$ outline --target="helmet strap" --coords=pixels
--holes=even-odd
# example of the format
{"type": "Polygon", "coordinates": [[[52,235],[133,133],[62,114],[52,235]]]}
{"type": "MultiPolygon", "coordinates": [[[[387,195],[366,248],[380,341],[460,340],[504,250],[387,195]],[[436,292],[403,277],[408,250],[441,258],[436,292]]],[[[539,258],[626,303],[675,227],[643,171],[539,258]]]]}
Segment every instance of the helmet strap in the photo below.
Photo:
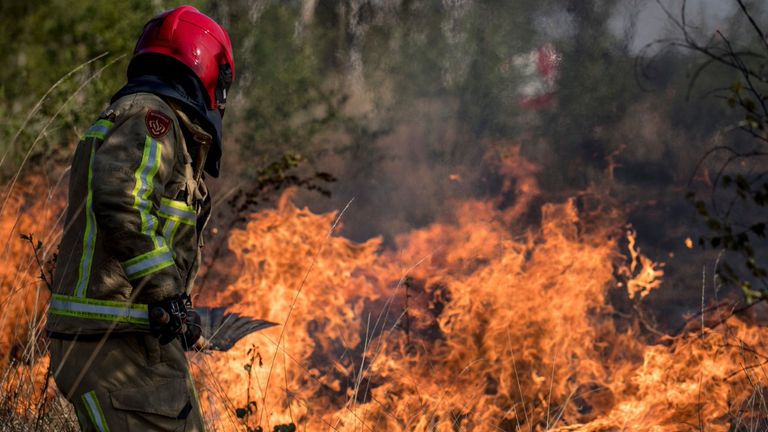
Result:
{"type": "Polygon", "coordinates": [[[191,155],[193,163],[193,177],[195,182],[199,183],[203,173],[207,157],[212,144],[213,139],[212,135],[208,133],[199,125],[192,120],[184,111],[182,107],[172,101],[167,101],[174,111],[183,127],[188,131],[189,135],[195,142],[196,154],[191,155]]]}
{"type": "Polygon", "coordinates": [[[233,79],[233,75],[231,67],[229,64],[221,64],[219,67],[218,79],[215,94],[215,104],[221,115],[223,117],[226,105],[228,91],[233,79]]]}

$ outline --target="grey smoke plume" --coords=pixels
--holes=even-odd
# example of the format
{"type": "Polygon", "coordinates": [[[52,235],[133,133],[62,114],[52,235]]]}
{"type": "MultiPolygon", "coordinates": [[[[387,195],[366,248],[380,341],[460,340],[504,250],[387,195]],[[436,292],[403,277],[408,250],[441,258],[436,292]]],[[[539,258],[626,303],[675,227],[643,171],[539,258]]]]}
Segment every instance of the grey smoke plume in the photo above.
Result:
{"type": "MultiPolygon", "coordinates": [[[[519,148],[522,155],[538,168],[536,178],[540,192],[517,223],[520,228],[537,218],[537,204],[564,199],[585,190],[599,190],[617,200],[638,232],[641,248],[654,259],[667,262],[668,285],[677,288],[657,307],[677,313],[695,308],[701,284],[689,282],[713,256],[685,248],[684,239],[698,236],[696,216],[683,198],[687,188],[705,181],[694,172],[701,155],[715,143],[743,139],[723,132],[734,120],[734,114],[717,99],[705,96],[709,90],[730,84],[728,72],[715,69],[689,92],[692,67],[702,60],[691,53],[672,49],[657,40],[679,36],[661,6],[675,14],[680,12],[681,1],[597,0],[489,2],[473,1],[306,1],[294,8],[298,31],[289,33],[299,46],[330,40],[319,61],[319,88],[336,90],[346,96],[342,111],[356,126],[331,128],[298,145],[311,158],[313,166],[330,172],[340,179],[330,187],[331,199],[308,193],[299,194],[299,202],[320,212],[340,208],[354,196],[354,204],[345,216],[343,234],[357,240],[383,234],[387,245],[398,234],[451,216],[451,201],[474,198],[498,200],[501,206],[513,206],[520,188],[508,187],[510,174],[498,169],[499,149],[519,148]],[[550,66],[540,64],[546,53],[554,59],[550,66]]],[[[687,20],[704,39],[717,30],[738,36],[744,23],[736,18],[734,4],[714,0],[688,1],[687,20]]],[[[259,13],[260,21],[276,6],[275,2],[259,13]]],[[[754,2],[755,12],[761,14],[762,6],[754,2]]]]}

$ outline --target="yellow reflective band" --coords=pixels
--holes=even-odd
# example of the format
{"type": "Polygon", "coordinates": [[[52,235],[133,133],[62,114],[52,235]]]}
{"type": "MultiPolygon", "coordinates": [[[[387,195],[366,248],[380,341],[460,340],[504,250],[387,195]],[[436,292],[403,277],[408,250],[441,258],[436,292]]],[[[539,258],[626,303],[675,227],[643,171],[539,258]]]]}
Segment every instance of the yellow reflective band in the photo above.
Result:
{"type": "Polygon", "coordinates": [[[96,396],[95,391],[90,391],[82,396],[82,400],[91,421],[98,431],[103,432],[109,432],[106,420],[101,407],[96,396]]]}
{"type": "Polygon", "coordinates": [[[53,294],[49,308],[49,314],[56,315],[112,322],[118,322],[134,324],[142,326],[149,326],[148,311],[147,305],[143,304],[134,304],[116,301],[99,300],[86,298],[81,298],[57,294],[53,294]]]}
{"type": "Polygon", "coordinates": [[[86,224],[83,236],[83,249],[80,262],[78,269],[78,279],[75,288],[74,294],[78,297],[85,297],[88,286],[89,285],[94,253],[97,233],[97,225],[93,208],[93,189],[92,185],[93,171],[93,167],[95,155],[95,145],[91,144],[87,182],[87,194],[85,206],[85,214],[86,224]]]}
{"type": "Polygon", "coordinates": [[[115,123],[103,119],[98,121],[93,125],[89,128],[85,135],[85,138],[95,138],[99,139],[104,140],[111,129],[115,123]]]}
{"type": "Polygon", "coordinates": [[[166,198],[162,198],[160,204],[158,211],[158,215],[167,219],[174,220],[189,225],[196,225],[196,212],[194,207],[188,205],[184,202],[171,200],[166,198]]]}
{"type": "Polygon", "coordinates": [[[168,219],[165,224],[163,228],[163,234],[165,239],[173,255],[175,255],[175,251],[173,249],[173,242],[176,235],[181,224],[179,221],[172,219],[168,219]]]}
{"type": "Polygon", "coordinates": [[[165,245],[145,254],[140,255],[122,263],[121,264],[128,279],[135,280],[176,264],[168,246],[165,245]]]}
{"type": "Polygon", "coordinates": [[[139,212],[141,223],[140,231],[151,239],[155,247],[158,248],[164,244],[162,237],[157,236],[156,231],[158,224],[158,220],[152,213],[152,203],[149,199],[153,191],[154,186],[153,182],[154,178],[160,167],[162,149],[154,139],[146,136],[142,159],[141,162],[134,175],[136,183],[133,190],[134,202],[133,207],[139,212]]]}

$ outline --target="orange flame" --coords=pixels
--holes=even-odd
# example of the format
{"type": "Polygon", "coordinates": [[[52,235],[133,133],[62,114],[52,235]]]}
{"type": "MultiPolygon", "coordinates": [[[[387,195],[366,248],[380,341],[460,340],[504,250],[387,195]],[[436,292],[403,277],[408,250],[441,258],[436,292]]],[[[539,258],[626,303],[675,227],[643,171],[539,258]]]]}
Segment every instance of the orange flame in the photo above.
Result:
{"type": "Polygon", "coordinates": [[[195,360],[206,378],[201,384],[211,423],[221,430],[236,429],[240,424],[272,426],[294,422],[303,430],[393,430],[422,431],[485,430],[681,431],[699,423],[714,431],[725,430],[749,416],[748,403],[762,396],[758,371],[764,362],[757,348],[763,331],[733,318],[715,330],[707,328],[650,346],[642,342],[636,325],[620,333],[606,298],[618,275],[627,279],[628,296],[642,298],[661,286],[662,266],[641,255],[635,244],[635,232],[628,232],[630,265],[618,266],[617,217],[605,215],[605,223],[582,224],[574,200],[543,206],[541,228],[516,237],[510,235],[509,217],[489,202],[469,201],[458,204],[452,222],[435,224],[398,237],[395,251],[380,251],[380,238],[357,244],[331,233],[337,213],[316,215],[283,199],[278,208],[252,215],[244,228],[231,233],[230,246],[237,258],[239,279],[216,297],[217,304],[233,304],[234,310],[285,324],[283,328],[254,335],[230,353],[195,360]],[[240,420],[230,413],[243,406],[240,420]],[[260,361],[243,365],[257,354],[260,361]]]}
{"type": "Polygon", "coordinates": [[[329,233],[337,214],[316,215],[283,199],[278,208],[252,215],[244,229],[233,232],[229,245],[240,263],[238,280],[215,299],[245,313],[284,323],[284,328],[257,334],[228,354],[195,359],[204,374],[212,378],[202,383],[211,423],[221,429],[235,429],[240,422],[270,426],[293,422],[302,430],[488,430],[681,431],[700,423],[710,430],[727,430],[756,391],[749,381],[760,382],[757,371],[739,372],[761,359],[743,347],[758,347],[762,332],[732,318],[718,331],[707,329],[648,347],[640,341],[635,328],[619,333],[605,295],[615,285],[614,273],[629,275],[628,294],[643,297],[661,285],[662,270],[636,250],[634,233],[629,233],[631,264],[625,269],[614,269],[618,247],[611,229],[584,229],[573,201],[543,206],[541,229],[512,239],[504,215],[487,202],[471,201],[458,204],[454,222],[431,225],[397,238],[397,251],[380,251],[380,238],[357,244],[329,233]],[[240,420],[226,414],[254,402],[240,420]],[[250,355],[259,354],[259,364],[242,367],[250,355]]]}
{"type": "Polygon", "coordinates": [[[46,277],[50,280],[48,261],[53,254],[58,239],[54,233],[54,222],[61,213],[63,200],[40,192],[48,189],[40,178],[27,179],[26,185],[4,191],[0,207],[0,233],[5,236],[5,245],[0,252],[0,260],[4,263],[0,267],[0,366],[0,405],[6,408],[10,406],[21,419],[26,415],[33,415],[37,410],[44,390],[49,398],[53,396],[52,389],[46,386],[48,363],[42,338],[44,321],[44,305],[48,303],[49,293],[40,277],[42,271],[46,272],[46,277]],[[20,239],[21,235],[33,235],[29,241],[20,239]]]}
{"type": "MultiPolygon", "coordinates": [[[[230,305],[233,311],[283,324],[250,336],[228,353],[191,354],[209,427],[214,430],[271,429],[279,424],[295,423],[299,430],[380,431],[615,431],[760,430],[766,423],[765,392],[767,355],[762,348],[765,332],[760,326],[732,317],[722,322],[703,319],[680,336],[658,338],[651,343],[637,322],[620,317],[609,304],[608,295],[620,282],[636,303],[662,287],[663,265],[639,253],[634,230],[627,233],[628,257],[620,253],[621,214],[603,211],[585,214],[583,199],[543,205],[539,227],[522,231],[519,220],[538,192],[533,165],[527,165],[514,150],[499,160],[517,163],[520,178],[501,186],[518,197],[512,205],[500,210],[501,200],[457,202],[451,218],[398,236],[395,249],[384,249],[380,237],[358,244],[336,234],[340,213],[316,214],[292,205],[290,194],[284,195],[276,208],[249,215],[246,225],[229,233],[229,247],[235,258],[232,285],[208,288],[203,298],[209,304],[230,305]]],[[[11,265],[3,266],[3,301],[16,300],[0,333],[0,348],[7,348],[21,337],[7,323],[27,322],[37,308],[29,296],[12,297],[9,281],[17,274],[20,286],[35,287],[29,251],[19,242],[8,246],[11,265]]],[[[6,232],[34,231],[48,211],[42,202],[24,207],[21,199],[10,206],[20,219],[0,218],[6,232]]],[[[44,358],[27,371],[41,390],[47,364],[44,358]]]]}
{"type": "Polygon", "coordinates": [[[663,263],[656,263],[645,256],[641,255],[639,249],[636,245],[636,232],[632,230],[628,230],[626,235],[628,242],[628,248],[631,261],[628,267],[624,266],[619,269],[619,273],[628,278],[627,287],[627,291],[630,298],[633,299],[637,297],[644,298],[653,290],[661,287],[662,281],[664,274],[663,267],[663,263]]]}

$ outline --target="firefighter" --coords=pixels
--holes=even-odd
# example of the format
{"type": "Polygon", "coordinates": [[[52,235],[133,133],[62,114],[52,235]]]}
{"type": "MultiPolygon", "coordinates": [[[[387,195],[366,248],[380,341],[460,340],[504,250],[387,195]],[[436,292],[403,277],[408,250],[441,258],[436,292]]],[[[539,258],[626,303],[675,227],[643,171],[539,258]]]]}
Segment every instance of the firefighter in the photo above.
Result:
{"type": "Polygon", "coordinates": [[[204,173],[217,178],[221,153],[221,128],[228,89],[234,78],[235,66],[229,36],[220,25],[191,6],[181,6],[149,20],[139,39],[127,71],[128,83],[113,96],[111,104],[85,133],[73,157],[64,230],[53,279],[53,293],[48,312],[47,330],[50,336],[51,369],[58,388],[74,406],[82,431],[204,430],[203,420],[184,352],[198,343],[200,332],[189,295],[200,261],[201,234],[210,214],[210,201],[204,173]]]}

